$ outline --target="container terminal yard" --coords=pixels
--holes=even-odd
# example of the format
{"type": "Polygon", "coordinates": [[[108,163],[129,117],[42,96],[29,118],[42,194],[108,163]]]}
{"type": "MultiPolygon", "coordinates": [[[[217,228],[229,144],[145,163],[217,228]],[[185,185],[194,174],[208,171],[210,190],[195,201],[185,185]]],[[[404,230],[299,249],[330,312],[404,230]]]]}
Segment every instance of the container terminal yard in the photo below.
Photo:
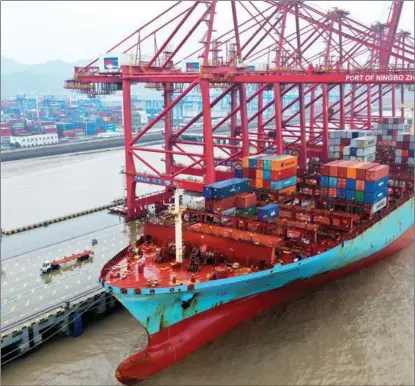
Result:
{"type": "MultiPolygon", "coordinates": [[[[390,1],[388,20],[367,25],[354,19],[346,9],[334,8],[324,12],[309,2],[177,2],[85,67],[74,68],[74,77],[65,82],[65,88],[87,97],[76,102],[86,110],[72,109],[70,120],[60,111],[69,108],[65,101],[51,101],[57,111],[43,110],[48,98],[42,99],[42,119],[39,112],[38,102],[22,97],[3,102],[8,114],[2,122],[2,137],[10,137],[10,143],[22,143],[38,131],[61,138],[78,137],[82,130],[71,121],[85,116],[83,135],[108,131],[117,132],[117,123],[123,129],[125,199],[90,214],[38,226],[2,231],[2,289],[1,302],[2,362],[9,362],[32,350],[54,335],[82,336],[84,315],[102,314],[114,309],[127,291],[124,287],[115,295],[103,278],[112,285],[117,281],[106,270],[132,254],[145,222],[161,223],[159,215],[175,202],[178,209],[178,189],[185,191],[183,204],[191,215],[198,211],[199,199],[214,182],[245,177],[260,196],[266,177],[261,178],[247,158],[278,156],[274,161],[295,159],[296,172],[291,190],[304,200],[317,197],[316,186],[305,183],[310,173],[317,182],[327,177],[327,197],[341,202],[340,192],[330,184],[334,175],[320,173],[329,161],[366,163],[367,169],[388,167],[386,175],[374,172],[391,183],[384,193],[380,209],[371,208],[372,214],[387,207],[387,196],[398,200],[409,197],[408,205],[413,201],[414,135],[412,116],[405,113],[414,107],[405,101],[405,89],[413,92],[414,74],[414,40],[410,33],[398,28],[405,1],[390,1]],[[139,121],[134,121],[134,101],[130,89],[137,82],[163,94],[163,105],[150,113],[143,107],[138,108],[139,121]],[[102,108],[99,96],[122,93],[122,109],[115,113],[102,108]],[[222,9],[227,9],[230,20],[227,33],[221,29],[217,21],[222,9]],[[182,115],[187,102],[196,103],[194,116],[185,120],[182,115]],[[154,45],[147,40],[167,27],[162,43],[154,45]],[[150,146],[156,137],[161,135],[162,146],[150,146]],[[154,192],[143,194],[143,184],[150,185],[154,192]],[[29,112],[34,114],[32,123],[21,117],[29,112]],[[203,26],[205,31],[199,38],[193,33],[203,26]],[[30,107],[25,110],[17,107],[17,102],[30,107]],[[215,108],[219,103],[222,112],[216,116],[215,108]],[[85,114],[92,104],[94,109],[91,115],[85,114]],[[90,119],[95,114],[99,115],[93,125],[90,119]],[[369,147],[359,147],[362,142],[370,143],[369,147]],[[201,48],[192,52],[194,44],[201,48]],[[197,93],[199,98],[187,99],[197,93]]],[[[136,376],[132,364],[137,357],[131,356],[117,368],[116,378],[127,385],[154,374],[153,370],[136,376]]],[[[361,214],[363,202],[355,189],[352,199],[359,209],[352,214],[361,214]]],[[[165,358],[153,366],[161,370],[174,363],[165,358]]],[[[315,226],[314,221],[302,220],[293,229],[315,226]]],[[[139,296],[147,290],[157,294],[159,290],[145,288],[127,292],[139,296]]],[[[211,217],[234,216],[217,210],[211,217]]],[[[178,259],[181,249],[176,249],[176,263],[182,263],[178,259]]],[[[189,284],[190,292],[196,284],[189,284]]]]}

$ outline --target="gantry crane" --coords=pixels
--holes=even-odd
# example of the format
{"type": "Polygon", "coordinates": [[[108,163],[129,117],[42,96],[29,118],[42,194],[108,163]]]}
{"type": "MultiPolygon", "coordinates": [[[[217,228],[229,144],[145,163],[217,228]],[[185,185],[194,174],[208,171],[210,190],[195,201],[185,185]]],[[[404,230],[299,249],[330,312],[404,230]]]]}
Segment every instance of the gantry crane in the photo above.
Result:
{"type": "MultiPolygon", "coordinates": [[[[75,68],[75,78],[66,82],[66,88],[93,95],[122,91],[123,96],[128,217],[137,216],[143,203],[136,199],[136,187],[139,182],[165,186],[165,197],[171,195],[173,182],[183,189],[201,191],[203,184],[230,177],[231,171],[222,167],[249,154],[270,151],[279,153],[294,152],[299,154],[300,167],[305,169],[310,158],[328,159],[328,130],[344,130],[347,126],[372,129],[372,107],[377,102],[382,115],[384,97],[391,93],[393,114],[395,114],[395,88],[414,82],[414,41],[406,32],[392,34],[397,29],[402,1],[394,1],[387,33],[375,26],[366,26],[350,17],[347,11],[336,8],[324,13],[307,2],[294,0],[290,1],[211,1],[177,2],[110,49],[107,53],[83,68],[75,68]],[[135,83],[144,83],[162,91],[164,96],[164,109],[137,135],[132,135],[131,108],[131,86],[135,83]],[[173,127],[172,111],[184,97],[196,89],[202,96],[202,110],[183,127],[173,127]],[[146,134],[163,121],[164,128],[164,148],[139,146],[146,134]],[[231,100],[229,113],[217,123],[212,123],[212,109],[229,94],[231,100]],[[197,121],[202,121],[203,142],[183,140],[182,134],[194,128],[197,121]],[[254,114],[248,115],[247,104],[256,101],[258,108],[254,114]],[[229,128],[228,135],[216,136],[217,130],[225,125],[229,128]],[[284,105],[283,97],[294,92],[295,98],[284,105]],[[157,154],[163,154],[165,165],[157,166],[157,154]],[[264,103],[264,94],[271,92],[274,96],[270,102],[264,103]],[[215,99],[210,96],[212,87],[221,91],[215,99]],[[334,93],[340,94],[338,100],[330,103],[329,98],[334,93]],[[296,103],[299,107],[295,113],[287,113],[296,103]],[[271,118],[265,118],[265,112],[272,110],[271,118]],[[146,56],[143,52],[153,52],[146,56]]],[[[400,103],[404,103],[404,95],[402,90],[400,103]]],[[[165,198],[157,195],[153,202],[165,198]]]]}

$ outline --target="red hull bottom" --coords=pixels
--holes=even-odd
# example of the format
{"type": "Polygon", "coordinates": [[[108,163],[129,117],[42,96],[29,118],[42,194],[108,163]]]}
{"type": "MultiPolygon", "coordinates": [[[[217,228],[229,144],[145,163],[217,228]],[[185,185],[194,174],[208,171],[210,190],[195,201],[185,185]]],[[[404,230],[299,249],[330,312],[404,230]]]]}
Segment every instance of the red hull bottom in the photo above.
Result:
{"type": "Polygon", "coordinates": [[[148,345],[146,349],[127,358],[117,367],[116,376],[118,381],[126,385],[133,385],[158,372],[170,366],[182,358],[244,321],[274,305],[284,301],[300,293],[358,270],[392,255],[410,244],[414,237],[414,226],[386,248],[360,261],[341,269],[333,271],[302,281],[294,282],[287,286],[222,305],[185,320],[150,336],[148,345]]]}

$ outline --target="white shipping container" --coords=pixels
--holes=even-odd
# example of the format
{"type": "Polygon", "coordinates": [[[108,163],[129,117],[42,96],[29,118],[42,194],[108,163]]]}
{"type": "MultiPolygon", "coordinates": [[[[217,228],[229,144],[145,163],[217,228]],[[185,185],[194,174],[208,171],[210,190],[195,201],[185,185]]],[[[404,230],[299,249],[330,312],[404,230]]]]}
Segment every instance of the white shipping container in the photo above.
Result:
{"type": "Polygon", "coordinates": [[[386,197],[384,197],[373,205],[372,208],[371,213],[374,214],[387,206],[388,200],[388,198],[386,197]]]}
{"type": "Polygon", "coordinates": [[[343,155],[343,160],[350,160],[350,157],[348,156],[343,155]]]}
{"type": "Polygon", "coordinates": [[[357,156],[362,156],[371,155],[376,153],[376,146],[372,146],[364,149],[357,149],[357,156]]]}
{"type": "Polygon", "coordinates": [[[343,150],[343,154],[349,156],[350,154],[350,146],[345,146],[343,150]]]}

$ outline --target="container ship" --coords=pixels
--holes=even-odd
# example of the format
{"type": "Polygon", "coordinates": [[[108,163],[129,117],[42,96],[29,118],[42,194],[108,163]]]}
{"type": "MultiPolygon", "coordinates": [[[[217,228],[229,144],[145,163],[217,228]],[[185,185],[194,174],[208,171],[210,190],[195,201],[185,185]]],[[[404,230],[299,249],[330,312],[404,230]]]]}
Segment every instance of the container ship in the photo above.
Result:
{"type": "Polygon", "coordinates": [[[128,246],[104,265],[98,280],[108,293],[112,293],[148,332],[148,348],[124,360],[116,369],[116,378],[125,385],[134,384],[167,367],[253,315],[310,288],[341,277],[392,255],[412,242],[414,234],[414,134],[401,132],[393,122],[382,123],[375,132],[346,130],[331,134],[332,154],[342,158],[325,163],[311,162],[307,170],[298,169],[296,156],[260,154],[242,158],[241,168],[235,169],[235,177],[203,187],[204,203],[199,207],[184,207],[181,203],[181,191],[175,188],[173,204],[159,216],[146,222],[142,234],[135,244],[128,246]]]}

